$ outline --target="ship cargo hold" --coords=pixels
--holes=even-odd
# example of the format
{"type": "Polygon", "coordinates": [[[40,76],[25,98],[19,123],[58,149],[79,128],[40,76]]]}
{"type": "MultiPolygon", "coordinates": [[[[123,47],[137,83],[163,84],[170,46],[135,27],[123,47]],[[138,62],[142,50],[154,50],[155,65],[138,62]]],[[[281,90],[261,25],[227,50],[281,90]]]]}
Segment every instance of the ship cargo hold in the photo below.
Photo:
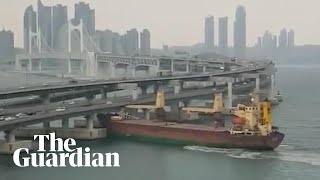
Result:
{"type": "Polygon", "coordinates": [[[145,109],[144,113],[154,109],[157,115],[153,120],[148,114],[146,118],[136,118],[125,113],[120,113],[112,118],[108,125],[109,134],[116,137],[147,141],[165,143],[185,145],[202,145],[211,147],[230,148],[239,148],[259,150],[273,150],[279,146],[284,138],[284,133],[278,132],[278,128],[272,126],[271,109],[270,102],[259,102],[259,106],[254,105],[250,106],[241,105],[225,111],[222,101],[222,95],[215,95],[214,108],[194,108],[190,107],[182,108],[182,110],[189,112],[208,113],[213,115],[213,121],[211,125],[205,124],[192,124],[185,121],[174,122],[166,120],[165,113],[163,109],[164,105],[164,94],[158,92],[155,105],[130,105],[126,108],[145,109]],[[233,127],[225,127],[224,116],[218,115],[228,113],[233,117],[233,127]]]}
{"type": "Polygon", "coordinates": [[[230,148],[238,148],[262,150],[272,150],[279,146],[285,135],[276,131],[266,136],[260,136],[253,134],[231,134],[227,128],[216,128],[212,126],[193,124],[174,123],[157,121],[147,120],[112,120],[110,130],[113,135],[120,137],[146,141],[175,144],[188,145],[202,145],[211,147],[230,148]]]}

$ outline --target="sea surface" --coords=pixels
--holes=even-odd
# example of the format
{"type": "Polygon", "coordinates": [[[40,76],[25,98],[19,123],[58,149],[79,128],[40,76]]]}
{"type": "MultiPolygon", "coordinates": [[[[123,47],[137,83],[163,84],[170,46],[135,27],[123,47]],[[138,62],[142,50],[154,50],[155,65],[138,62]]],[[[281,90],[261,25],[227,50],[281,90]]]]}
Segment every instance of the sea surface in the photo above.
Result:
{"type": "MultiPolygon", "coordinates": [[[[81,146],[89,146],[93,152],[107,153],[108,152],[118,152],[120,155],[120,168],[73,168],[69,167],[63,168],[21,168],[17,167],[13,164],[11,156],[0,156],[0,180],[62,180],[66,179],[83,180],[93,180],[97,179],[114,180],[235,180],[320,180],[320,94],[320,65],[279,65],[276,77],[277,88],[280,90],[284,97],[284,101],[277,107],[273,109],[274,122],[286,136],[281,146],[272,152],[259,152],[236,149],[231,150],[196,146],[192,145],[186,146],[171,146],[147,143],[142,143],[126,141],[111,141],[107,139],[90,142],[77,142],[81,146]]],[[[0,82],[1,88],[8,86],[20,86],[20,83],[24,84],[26,80],[25,76],[7,74],[1,71],[0,76],[0,82]]],[[[41,83],[48,80],[36,77],[29,77],[29,81],[41,83]]],[[[48,81],[55,81],[55,79],[51,79],[48,81]]]]}

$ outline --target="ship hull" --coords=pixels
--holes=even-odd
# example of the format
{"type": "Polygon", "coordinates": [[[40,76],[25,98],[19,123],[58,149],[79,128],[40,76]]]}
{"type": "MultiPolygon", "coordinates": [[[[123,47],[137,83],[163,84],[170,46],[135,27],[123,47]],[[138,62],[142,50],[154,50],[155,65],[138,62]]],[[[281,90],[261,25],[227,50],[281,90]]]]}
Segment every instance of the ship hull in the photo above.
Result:
{"type": "Polygon", "coordinates": [[[239,148],[257,150],[272,150],[279,146],[284,137],[284,134],[278,132],[274,132],[267,136],[251,135],[245,135],[241,134],[235,135],[230,134],[225,128],[216,128],[205,125],[183,124],[156,122],[141,120],[127,120],[123,121],[112,121],[110,128],[111,135],[118,137],[143,141],[155,142],[168,144],[189,145],[201,145],[210,147],[229,148],[239,148]]]}

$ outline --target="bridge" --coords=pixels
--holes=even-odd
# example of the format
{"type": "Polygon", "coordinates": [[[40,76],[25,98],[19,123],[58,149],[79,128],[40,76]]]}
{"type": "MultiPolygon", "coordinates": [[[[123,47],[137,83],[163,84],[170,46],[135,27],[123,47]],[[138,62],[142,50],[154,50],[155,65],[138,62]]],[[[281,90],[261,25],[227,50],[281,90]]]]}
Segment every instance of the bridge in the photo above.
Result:
{"type": "MultiPolygon", "coordinates": [[[[55,112],[56,108],[60,106],[59,104],[54,104],[47,106],[36,106],[29,108],[19,108],[18,110],[12,109],[6,113],[26,112],[28,111],[41,112],[35,115],[23,118],[13,120],[9,121],[0,122],[0,131],[11,129],[15,129],[18,127],[22,127],[30,125],[58,120],[72,117],[83,116],[90,114],[103,113],[109,112],[116,111],[125,106],[129,104],[140,104],[153,103],[155,99],[155,94],[147,94],[145,95],[141,95],[138,99],[134,99],[131,97],[126,96],[112,99],[113,104],[107,104],[105,100],[98,99],[92,102],[89,106],[86,102],[78,103],[74,105],[70,105],[65,111],[59,112],[55,112]]],[[[212,90],[212,87],[197,89],[192,89],[181,91],[178,94],[174,92],[170,92],[166,93],[166,101],[177,101],[181,100],[188,101],[195,97],[202,96],[211,96],[215,93],[224,93],[228,92],[229,87],[225,86],[219,86],[220,88],[212,90]]],[[[233,87],[233,93],[241,91],[251,91],[255,86],[255,82],[250,82],[252,83],[242,84],[233,87]]],[[[268,80],[265,80],[261,87],[263,87],[270,83],[268,80]]]]}
{"type": "Polygon", "coordinates": [[[48,93],[52,93],[65,92],[69,90],[79,90],[98,89],[102,89],[102,91],[106,91],[107,88],[111,88],[119,84],[132,83],[138,83],[140,88],[145,89],[151,84],[156,84],[160,82],[167,82],[177,80],[181,82],[191,80],[210,80],[210,78],[219,77],[240,77],[240,74],[244,74],[247,76],[251,76],[247,74],[254,73],[258,71],[265,71],[266,74],[274,74],[275,72],[274,65],[270,62],[266,62],[260,64],[255,67],[241,67],[233,71],[220,72],[210,73],[192,74],[182,75],[169,76],[159,77],[153,77],[130,79],[130,78],[122,80],[91,81],[87,81],[81,82],[74,84],[58,84],[54,86],[47,86],[25,87],[22,89],[5,90],[0,92],[0,99],[4,99],[17,97],[22,96],[27,96],[31,94],[36,95],[44,96],[48,96],[48,93]]]}
{"type": "MultiPolygon", "coordinates": [[[[101,124],[97,126],[98,113],[118,112],[120,108],[130,104],[140,104],[153,103],[155,98],[155,94],[149,94],[145,95],[142,95],[135,99],[133,96],[132,98],[124,97],[115,99],[114,103],[110,104],[103,100],[96,100],[91,102],[90,105],[82,104],[70,105],[65,111],[56,111],[55,108],[58,105],[40,106],[33,107],[38,112],[34,115],[8,121],[4,121],[0,122],[0,131],[5,131],[5,141],[0,142],[0,153],[12,153],[17,149],[23,147],[28,148],[32,148],[31,141],[26,141],[16,140],[16,137],[31,137],[35,134],[46,134],[50,132],[55,132],[58,137],[67,138],[71,137],[79,139],[89,139],[102,138],[106,136],[106,128],[101,128],[101,124]],[[69,118],[74,117],[85,117],[85,128],[71,128],[69,118]],[[62,120],[61,127],[50,127],[50,121],[62,120]],[[43,123],[43,127],[26,127],[26,126],[43,123]]],[[[175,92],[166,93],[166,101],[173,102],[173,106],[177,108],[176,103],[179,106],[181,100],[186,103],[195,97],[208,96],[213,100],[212,94],[220,92],[224,93],[228,93],[228,101],[232,100],[232,93],[230,96],[230,92],[234,93],[244,91],[251,91],[254,86],[255,88],[257,82],[251,81],[247,83],[237,83],[232,87],[229,82],[227,86],[223,85],[213,89],[211,87],[205,88],[186,90],[175,92]]],[[[263,79],[259,87],[264,87],[270,83],[270,78],[263,79]]],[[[145,111],[146,117],[150,117],[150,111],[145,111]]],[[[79,125],[83,124],[84,121],[75,121],[79,125]]],[[[26,109],[21,112],[28,110],[26,109]]]]}
{"type": "Polygon", "coordinates": [[[144,71],[149,76],[156,76],[158,72],[163,70],[161,66],[163,64],[170,66],[165,70],[169,70],[173,74],[180,73],[181,69],[185,73],[190,73],[200,69],[202,73],[225,66],[237,65],[237,63],[228,61],[196,59],[165,57],[144,57],[134,56],[114,55],[107,52],[102,52],[97,44],[88,32],[82,21],[78,24],[74,24],[70,20],[62,33],[66,35],[61,47],[57,49],[52,49],[44,39],[41,31],[32,32],[31,27],[29,30],[29,48],[27,53],[20,54],[16,56],[15,64],[15,68],[17,71],[35,73],[50,72],[54,74],[60,74],[64,76],[79,76],[112,79],[120,76],[116,74],[118,68],[125,69],[124,77],[128,76],[133,77],[137,76],[137,71],[144,71]]]}
{"type": "Polygon", "coordinates": [[[33,73],[39,73],[47,71],[53,68],[56,68],[56,74],[63,73],[70,76],[77,73],[87,77],[95,77],[111,79],[116,78],[116,72],[118,68],[124,68],[126,73],[125,76],[136,77],[136,71],[140,70],[144,70],[148,76],[156,76],[158,71],[167,70],[173,73],[171,74],[184,73],[190,73],[196,71],[205,72],[227,66],[239,66],[236,62],[224,61],[196,59],[172,58],[164,57],[140,57],[118,56],[112,55],[108,53],[86,52],[82,52],[78,53],[74,52],[57,53],[47,52],[42,53],[22,54],[17,55],[15,65],[16,70],[33,73]],[[165,63],[170,67],[165,70],[160,66],[165,63]],[[49,63],[57,65],[49,67],[43,65],[49,63]],[[178,71],[177,67],[182,68],[182,70],[178,71]],[[62,67],[66,67],[59,71],[62,67]]]}
{"type": "Polygon", "coordinates": [[[42,58],[46,60],[51,59],[65,59],[67,63],[68,71],[74,69],[71,61],[79,62],[80,72],[85,72],[85,76],[99,76],[100,68],[109,73],[107,80],[82,80],[74,82],[59,83],[53,85],[47,84],[35,86],[23,87],[16,89],[8,89],[0,91],[0,99],[7,99],[34,95],[38,95],[43,105],[33,106],[28,108],[6,109],[2,112],[8,114],[15,113],[19,111],[24,112],[28,111],[37,113],[32,115],[8,121],[4,121],[0,122],[0,130],[5,132],[5,141],[0,143],[0,152],[10,153],[19,147],[27,147],[31,146],[29,141],[16,141],[15,137],[20,135],[25,136],[36,134],[46,133],[48,130],[57,132],[57,135],[61,137],[72,137],[82,139],[94,139],[106,136],[106,128],[94,128],[93,122],[95,121],[97,113],[104,113],[112,111],[116,111],[129,104],[150,103],[154,102],[154,95],[147,94],[147,89],[153,87],[154,93],[162,86],[166,86],[170,85],[174,87],[174,92],[167,95],[167,101],[177,101],[210,94],[214,92],[224,92],[228,94],[228,99],[226,104],[230,107],[232,106],[232,92],[245,87],[254,88],[260,90],[261,84],[266,80],[271,80],[271,84],[274,84],[274,75],[276,71],[273,62],[269,61],[246,64],[242,64],[228,61],[219,61],[188,59],[178,59],[166,57],[159,58],[149,57],[130,57],[116,56],[100,52],[88,52],[79,54],[65,53],[44,53],[40,52],[17,58],[16,65],[20,68],[24,66],[24,61],[28,61],[27,67],[31,70],[33,69],[34,59],[38,59],[38,63],[39,69],[42,69],[42,58]],[[50,97],[56,93],[81,92],[86,100],[80,103],[73,105],[69,105],[66,110],[57,111],[56,109],[60,104],[55,104],[51,102],[50,97]],[[135,77],[135,69],[142,67],[146,67],[147,71],[154,72],[158,72],[160,68],[161,64],[165,64],[171,73],[175,71],[175,63],[180,68],[184,66],[184,73],[175,73],[165,76],[150,75],[142,79],[135,77]],[[194,90],[190,90],[184,89],[184,84],[189,81],[208,81],[215,82],[218,77],[226,77],[229,79],[221,86],[214,85],[215,91],[211,87],[194,90]],[[124,89],[128,89],[126,86],[134,85],[134,88],[129,88],[132,92],[131,98],[126,97],[107,100],[107,93],[124,89]],[[69,117],[86,117],[86,124],[87,128],[70,128],[69,123],[69,117]],[[119,64],[125,65],[126,69],[130,68],[130,74],[126,75],[128,78],[114,79],[115,74],[114,71],[119,64]],[[54,129],[50,128],[50,121],[62,120],[62,128],[54,129]],[[25,128],[26,126],[43,123],[43,127],[35,129],[25,128]],[[250,83],[246,84],[241,84],[237,87],[236,85],[245,81],[246,79],[250,79],[250,83]],[[100,92],[101,96],[100,100],[95,99],[96,94],[100,92]],[[220,69],[220,67],[227,67],[234,66],[234,69],[226,68],[220,69]],[[138,87],[141,91],[141,95],[138,95],[138,87]],[[206,71],[211,68],[215,70],[212,71],[206,71]],[[105,103],[112,100],[111,104],[105,103]],[[88,93],[84,93],[80,91],[88,91],[88,93]]]}

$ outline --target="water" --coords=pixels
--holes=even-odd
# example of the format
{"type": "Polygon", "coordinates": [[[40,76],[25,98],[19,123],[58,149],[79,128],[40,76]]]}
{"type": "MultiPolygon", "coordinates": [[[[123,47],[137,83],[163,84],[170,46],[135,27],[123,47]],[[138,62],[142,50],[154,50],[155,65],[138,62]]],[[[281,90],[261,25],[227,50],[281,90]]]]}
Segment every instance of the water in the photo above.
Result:
{"type": "MultiPolygon", "coordinates": [[[[268,180],[315,180],[320,179],[320,101],[318,93],[320,90],[320,66],[285,66],[283,65],[278,67],[277,80],[277,84],[285,99],[278,107],[274,108],[273,113],[275,123],[286,135],[282,145],[273,152],[259,152],[236,149],[231,150],[193,146],[193,145],[182,147],[121,141],[100,140],[91,142],[78,142],[79,145],[91,147],[92,151],[97,152],[118,152],[120,155],[120,168],[42,168],[19,168],[14,165],[10,156],[0,156],[0,179],[21,180],[38,180],[75,179],[79,180],[98,179],[160,180],[192,180],[199,179],[204,180],[208,179],[247,180],[251,179],[268,180]]],[[[0,81],[3,85],[3,76],[0,76],[0,81]]]]}

